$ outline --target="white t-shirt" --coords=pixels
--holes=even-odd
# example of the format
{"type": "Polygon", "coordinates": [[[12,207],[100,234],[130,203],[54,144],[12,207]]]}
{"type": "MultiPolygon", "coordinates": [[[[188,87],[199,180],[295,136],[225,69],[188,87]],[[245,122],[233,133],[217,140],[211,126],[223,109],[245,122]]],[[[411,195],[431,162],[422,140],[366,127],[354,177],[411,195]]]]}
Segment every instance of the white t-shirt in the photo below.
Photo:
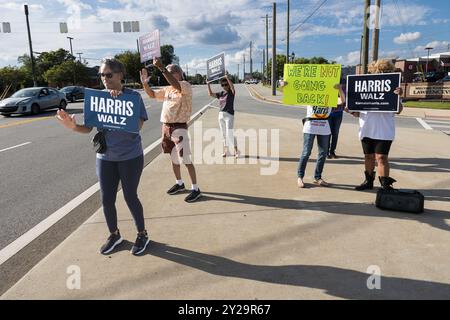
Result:
{"type": "Polygon", "coordinates": [[[360,124],[359,135],[360,141],[364,138],[368,138],[380,140],[386,140],[393,141],[395,137],[395,113],[389,112],[360,112],[359,123],[360,124]]]}
{"type": "Polygon", "coordinates": [[[318,135],[330,135],[331,133],[329,123],[327,119],[332,111],[332,108],[327,107],[311,106],[307,106],[307,118],[317,119],[319,120],[307,120],[304,125],[303,129],[303,133],[313,134],[318,135]]]}

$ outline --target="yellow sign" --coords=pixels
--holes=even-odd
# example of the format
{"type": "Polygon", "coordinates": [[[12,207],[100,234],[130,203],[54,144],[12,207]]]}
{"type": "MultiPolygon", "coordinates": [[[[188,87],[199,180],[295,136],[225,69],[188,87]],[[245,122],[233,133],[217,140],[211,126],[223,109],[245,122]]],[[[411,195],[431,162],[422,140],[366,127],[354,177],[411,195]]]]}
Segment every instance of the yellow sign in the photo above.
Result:
{"type": "Polygon", "coordinates": [[[284,79],[287,83],[283,90],[283,103],[293,105],[309,105],[327,107],[337,107],[338,99],[338,90],[334,88],[336,84],[340,84],[341,69],[341,65],[333,64],[324,65],[314,64],[285,64],[284,69],[284,79]]]}

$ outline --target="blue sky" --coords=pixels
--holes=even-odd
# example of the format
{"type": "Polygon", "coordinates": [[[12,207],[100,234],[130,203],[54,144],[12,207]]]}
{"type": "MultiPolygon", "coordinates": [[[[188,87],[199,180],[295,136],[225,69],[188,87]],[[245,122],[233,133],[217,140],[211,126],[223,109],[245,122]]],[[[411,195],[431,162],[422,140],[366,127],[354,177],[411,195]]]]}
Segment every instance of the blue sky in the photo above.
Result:
{"type": "MultiPolygon", "coordinates": [[[[236,73],[239,62],[241,74],[243,55],[249,56],[249,42],[253,40],[254,70],[261,69],[262,51],[265,46],[265,26],[263,17],[267,14],[272,15],[272,1],[238,0],[229,1],[217,0],[200,1],[196,0],[130,0],[106,1],[49,0],[45,2],[29,0],[30,14],[34,51],[39,52],[69,47],[67,36],[73,37],[74,54],[81,51],[91,66],[98,64],[100,58],[113,55],[122,51],[136,48],[136,38],[157,28],[161,30],[161,43],[174,45],[183,68],[189,67],[189,73],[199,72],[204,73],[205,59],[225,50],[229,72],[236,73]],[[125,21],[140,20],[141,33],[112,33],[112,21],[125,21]],[[69,34],[59,34],[59,22],[69,22],[69,34]]],[[[291,50],[299,57],[323,56],[348,66],[359,63],[359,54],[364,0],[328,0],[298,31],[292,32],[304,19],[314,11],[323,0],[291,0],[291,50]]],[[[424,47],[430,45],[436,48],[433,52],[447,51],[450,40],[450,0],[382,0],[380,56],[407,58],[425,55],[424,47]]],[[[29,52],[23,6],[24,2],[0,0],[0,22],[11,22],[12,34],[0,33],[0,43],[1,47],[0,66],[17,65],[17,56],[29,52]]],[[[286,53],[286,1],[277,1],[277,52],[286,53]]],[[[271,48],[271,29],[269,39],[271,48]]]]}

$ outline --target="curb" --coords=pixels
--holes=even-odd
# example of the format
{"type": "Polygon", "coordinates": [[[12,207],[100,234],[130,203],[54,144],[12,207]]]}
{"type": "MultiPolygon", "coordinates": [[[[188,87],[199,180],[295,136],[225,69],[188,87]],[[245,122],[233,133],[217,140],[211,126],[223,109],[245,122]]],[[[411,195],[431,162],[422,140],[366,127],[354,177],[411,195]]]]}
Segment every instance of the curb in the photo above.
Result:
{"type": "Polygon", "coordinates": [[[282,101],[281,103],[280,101],[267,98],[258,93],[257,90],[250,86],[246,86],[251,92],[252,95],[257,96],[255,97],[261,100],[266,101],[267,101],[278,104],[282,105],[282,101]]]}

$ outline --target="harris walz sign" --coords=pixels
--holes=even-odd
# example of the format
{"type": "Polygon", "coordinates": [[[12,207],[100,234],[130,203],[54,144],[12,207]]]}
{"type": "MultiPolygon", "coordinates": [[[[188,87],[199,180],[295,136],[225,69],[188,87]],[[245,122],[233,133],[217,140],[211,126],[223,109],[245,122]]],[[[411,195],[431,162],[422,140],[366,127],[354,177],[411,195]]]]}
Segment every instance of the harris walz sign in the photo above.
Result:
{"type": "Polygon", "coordinates": [[[207,82],[212,82],[216,80],[218,80],[222,78],[226,75],[225,64],[225,55],[226,54],[222,53],[220,54],[215,56],[207,60],[207,82]]]}
{"type": "Polygon", "coordinates": [[[347,106],[349,111],[356,112],[360,111],[383,112],[399,112],[400,96],[394,93],[395,89],[401,85],[401,73],[390,73],[388,74],[377,74],[355,75],[349,75],[347,78],[347,106]]]}
{"type": "Polygon", "coordinates": [[[85,125],[91,127],[110,129],[130,132],[135,133],[139,132],[140,108],[140,103],[139,96],[130,94],[121,94],[118,98],[113,98],[109,92],[91,89],[85,89],[85,100],[84,107],[85,125]]]}

